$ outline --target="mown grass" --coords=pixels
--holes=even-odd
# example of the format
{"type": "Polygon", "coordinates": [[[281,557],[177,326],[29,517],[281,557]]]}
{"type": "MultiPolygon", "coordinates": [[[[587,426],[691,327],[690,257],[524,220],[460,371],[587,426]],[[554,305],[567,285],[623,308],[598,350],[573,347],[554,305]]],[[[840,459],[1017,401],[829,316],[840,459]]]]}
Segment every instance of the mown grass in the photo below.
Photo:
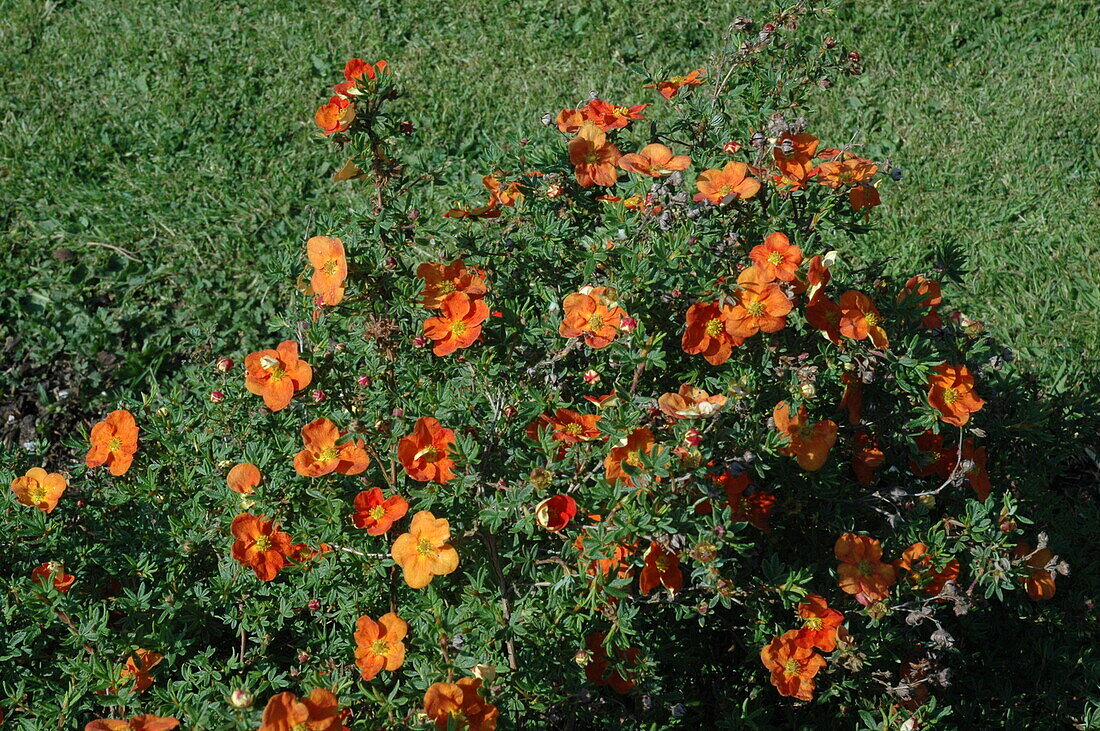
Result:
{"type": "MultiPolygon", "coordinates": [[[[2,0],[0,18],[0,237],[5,253],[0,272],[0,383],[7,393],[40,385],[44,412],[119,392],[141,392],[193,353],[260,348],[277,334],[286,301],[296,296],[275,265],[277,253],[302,244],[312,214],[357,204],[364,189],[331,184],[331,156],[320,147],[310,116],[349,55],[389,59],[409,93],[404,103],[426,159],[461,159],[445,169],[450,181],[471,181],[495,147],[534,133],[541,114],[575,103],[592,89],[611,99],[648,100],[629,64],[680,71],[706,64],[723,29],[736,14],[758,14],[773,3],[602,2],[327,2],[233,3],[193,0],[172,7],[152,2],[2,0]],[[73,386],[81,398],[61,403],[58,393],[73,386]]],[[[950,293],[971,315],[988,320],[1053,387],[1070,387],[1095,373],[1100,347],[1100,251],[1095,131],[1099,36],[1096,5],[1086,0],[887,2],[848,1],[821,31],[862,52],[868,72],[822,95],[812,129],[831,141],[846,141],[856,129],[868,155],[887,157],[906,168],[905,181],[891,188],[862,256],[892,256],[898,269],[925,269],[932,244],[956,241],[971,255],[971,277],[950,293]]]]}

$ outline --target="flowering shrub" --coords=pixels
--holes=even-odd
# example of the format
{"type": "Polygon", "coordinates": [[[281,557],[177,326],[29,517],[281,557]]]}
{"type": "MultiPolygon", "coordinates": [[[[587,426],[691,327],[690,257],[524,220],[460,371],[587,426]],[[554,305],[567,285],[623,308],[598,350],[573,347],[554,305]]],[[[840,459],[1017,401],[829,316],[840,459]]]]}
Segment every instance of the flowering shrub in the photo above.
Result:
{"type": "Polygon", "coordinates": [[[803,114],[813,89],[861,71],[859,54],[801,30],[807,11],[796,8],[757,24],[739,18],[713,63],[681,75],[652,74],[645,104],[593,99],[545,117],[545,130],[507,151],[482,181],[488,201],[433,208],[433,173],[403,151],[397,68],[354,58],[314,121],[343,164],[334,178],[369,191],[369,209],[317,222],[307,241],[287,242],[286,341],[245,344],[201,370],[193,392],[155,393],[115,411],[72,445],[89,451],[64,477],[33,466],[13,478],[7,521],[12,572],[2,608],[9,638],[0,708],[22,727],[277,729],[402,728],[783,726],[835,722],[872,728],[912,728],[998,718],[966,701],[993,691],[957,677],[1004,610],[1059,596],[1068,566],[1022,512],[1036,501],[1026,453],[1045,438],[1027,427],[1040,413],[994,340],[948,305],[940,285],[958,274],[949,264],[899,275],[859,257],[858,236],[872,224],[896,168],[841,139],[823,142],[803,114]]]}

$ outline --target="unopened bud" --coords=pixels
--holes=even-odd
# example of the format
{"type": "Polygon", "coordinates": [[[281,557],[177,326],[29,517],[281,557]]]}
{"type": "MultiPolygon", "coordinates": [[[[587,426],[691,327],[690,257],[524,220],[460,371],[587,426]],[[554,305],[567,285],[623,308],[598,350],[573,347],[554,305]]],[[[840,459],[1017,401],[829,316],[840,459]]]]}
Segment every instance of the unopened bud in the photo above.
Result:
{"type": "Polygon", "coordinates": [[[320,609],[321,605],[320,601],[316,598],[311,598],[307,604],[307,608],[311,611],[316,611],[320,609]]]}
{"type": "Polygon", "coordinates": [[[427,339],[423,336],[417,335],[419,336],[414,337],[413,342],[414,347],[419,348],[423,348],[427,343],[427,339]]]}
{"type": "Polygon", "coordinates": [[[253,695],[246,690],[240,689],[236,689],[230,694],[229,702],[232,707],[238,709],[245,709],[252,706],[254,699],[253,695]]]}
{"type": "Polygon", "coordinates": [[[518,411],[515,406],[507,405],[501,410],[505,418],[511,419],[517,415],[518,411]]]}
{"type": "Polygon", "coordinates": [[[319,389],[312,392],[312,400],[317,403],[324,401],[327,397],[325,392],[319,389]]]}
{"type": "Polygon", "coordinates": [[[620,329],[625,333],[632,333],[637,327],[638,323],[636,319],[631,317],[622,317],[620,321],[620,329]]]}
{"type": "Polygon", "coordinates": [[[226,373],[234,367],[234,361],[224,357],[217,360],[215,366],[216,370],[222,373],[226,373]]]}
{"type": "Polygon", "coordinates": [[[218,390],[210,392],[209,400],[213,403],[222,403],[225,399],[224,393],[218,390]]]}
{"type": "Polygon", "coordinates": [[[574,660],[578,666],[584,668],[591,662],[591,656],[586,650],[578,650],[574,656],[574,660]]]}
{"type": "Polygon", "coordinates": [[[480,664],[471,668],[471,673],[474,677],[479,678],[489,684],[493,683],[496,679],[498,675],[495,666],[480,664]]]}
{"type": "Polygon", "coordinates": [[[742,144],[737,141],[727,141],[723,146],[723,151],[727,154],[732,155],[738,153],[742,148],[742,144]]]}
{"type": "Polygon", "coordinates": [[[564,188],[559,184],[555,183],[549,185],[546,190],[546,194],[547,198],[554,199],[561,197],[564,193],[564,188]]]}
{"type": "Polygon", "coordinates": [[[686,434],[684,439],[685,443],[692,447],[697,447],[701,445],[703,441],[703,434],[697,428],[690,428],[686,434]]]}
{"type": "Polygon", "coordinates": [[[585,383],[590,384],[594,384],[599,382],[601,378],[599,373],[592,369],[587,369],[583,374],[583,379],[585,383]]]}
{"type": "Polygon", "coordinates": [[[365,375],[358,377],[357,381],[358,385],[362,387],[370,387],[372,384],[372,380],[370,376],[365,375]]]}

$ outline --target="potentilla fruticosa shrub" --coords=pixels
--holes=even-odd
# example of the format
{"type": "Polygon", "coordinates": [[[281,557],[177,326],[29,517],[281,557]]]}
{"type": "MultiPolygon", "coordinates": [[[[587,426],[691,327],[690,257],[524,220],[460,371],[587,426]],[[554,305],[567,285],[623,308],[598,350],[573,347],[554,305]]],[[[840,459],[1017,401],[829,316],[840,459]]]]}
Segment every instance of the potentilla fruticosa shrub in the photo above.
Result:
{"type": "Polygon", "coordinates": [[[287,286],[255,295],[286,300],[286,338],[212,356],[190,392],[155,393],[123,405],[72,443],[86,458],[61,475],[32,466],[13,470],[4,543],[12,574],[3,602],[2,712],[14,728],[191,729],[786,727],[817,724],[912,729],[952,723],[958,667],[994,607],[1049,600],[1068,569],[1024,516],[1017,482],[1027,462],[1005,444],[1018,443],[1011,359],[976,322],[949,307],[941,284],[957,275],[952,262],[898,275],[860,257],[859,238],[896,194],[899,168],[861,155],[859,138],[820,140],[809,112],[812,94],[861,71],[860,54],[802,29],[810,13],[798,7],[761,21],[738,19],[707,67],[651,75],[631,100],[589,97],[545,117],[526,140],[502,149],[479,194],[463,183],[445,190],[454,207],[439,206],[440,178],[404,148],[414,129],[401,117],[400,68],[353,58],[314,120],[344,183],[362,188],[366,209],[322,220],[280,254],[287,286]]]}

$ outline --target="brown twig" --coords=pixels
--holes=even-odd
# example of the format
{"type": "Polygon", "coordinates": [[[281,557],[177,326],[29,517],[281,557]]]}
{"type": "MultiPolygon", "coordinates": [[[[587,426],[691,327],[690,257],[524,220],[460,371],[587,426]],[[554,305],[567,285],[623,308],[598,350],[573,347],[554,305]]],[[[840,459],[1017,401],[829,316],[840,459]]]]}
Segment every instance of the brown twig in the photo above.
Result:
{"type": "Polygon", "coordinates": [[[136,255],[118,246],[102,242],[88,241],[87,245],[102,247],[114,250],[129,260],[143,263],[143,260],[136,255]]]}

